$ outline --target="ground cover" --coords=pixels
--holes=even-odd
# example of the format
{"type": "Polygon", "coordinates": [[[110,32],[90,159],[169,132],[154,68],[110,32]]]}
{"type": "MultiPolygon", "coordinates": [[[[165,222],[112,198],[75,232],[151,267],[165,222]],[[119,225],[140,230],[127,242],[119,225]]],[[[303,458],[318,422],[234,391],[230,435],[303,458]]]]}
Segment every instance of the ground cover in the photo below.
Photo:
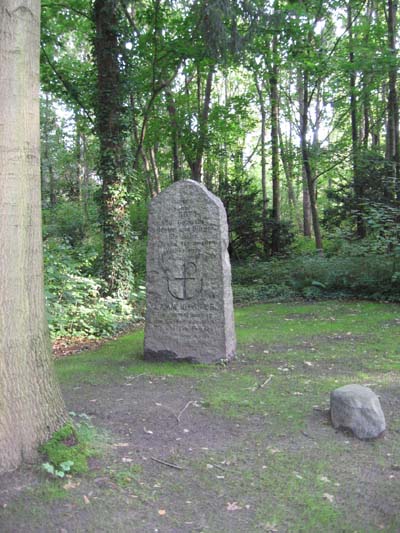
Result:
{"type": "Polygon", "coordinates": [[[164,533],[183,532],[351,532],[400,531],[400,475],[400,322],[399,305],[353,301],[329,301],[320,303],[267,304],[241,308],[236,311],[238,346],[237,358],[227,365],[199,365],[144,362],[142,358],[143,332],[139,330],[102,345],[98,350],[69,356],[57,361],[57,370],[71,417],[86,433],[96,453],[90,458],[88,472],[55,480],[37,465],[27,466],[0,478],[0,528],[2,532],[160,532],[164,533]],[[329,421],[329,391],[350,382],[370,385],[379,395],[389,425],[385,436],[373,442],[362,442],[332,428],[329,421]]]}

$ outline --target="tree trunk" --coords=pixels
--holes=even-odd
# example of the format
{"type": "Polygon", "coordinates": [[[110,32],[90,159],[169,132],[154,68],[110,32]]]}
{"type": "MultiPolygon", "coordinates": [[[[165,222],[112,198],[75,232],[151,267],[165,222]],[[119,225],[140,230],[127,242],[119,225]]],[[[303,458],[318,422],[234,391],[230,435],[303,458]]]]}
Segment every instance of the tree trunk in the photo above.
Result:
{"type": "MultiPolygon", "coordinates": [[[[280,125],[278,121],[278,130],[280,149],[280,155],[286,181],[288,197],[288,203],[291,214],[291,219],[296,222],[296,224],[301,232],[303,228],[301,221],[298,211],[296,193],[293,184],[293,165],[292,158],[289,152],[289,150],[285,145],[280,125]]],[[[289,146],[291,146],[291,134],[290,132],[289,142],[289,146]]],[[[290,129],[291,132],[291,126],[290,129]]]]}
{"type": "Polygon", "coordinates": [[[278,38],[277,33],[274,33],[272,44],[272,69],[269,77],[270,91],[271,115],[271,146],[272,168],[272,213],[273,225],[271,249],[273,255],[280,252],[280,197],[279,154],[279,138],[278,134],[279,114],[278,76],[277,56],[278,42],[278,38]]]}
{"type": "MultiPolygon", "coordinates": [[[[55,180],[54,171],[52,163],[51,156],[49,148],[50,143],[49,136],[49,126],[50,116],[49,111],[50,105],[49,96],[46,92],[45,103],[46,103],[43,129],[44,131],[44,145],[43,147],[44,151],[43,153],[47,168],[48,172],[49,192],[50,206],[53,207],[56,205],[57,201],[55,187],[55,180]]],[[[43,185],[46,180],[43,179],[43,185]]]]}
{"type": "MultiPolygon", "coordinates": [[[[303,217],[303,235],[306,237],[312,237],[312,228],[310,200],[307,178],[303,155],[302,156],[302,195],[303,217]]],[[[305,110],[304,90],[302,77],[300,72],[298,72],[297,82],[298,94],[299,107],[300,119],[300,129],[302,132],[304,114],[309,111],[305,110]]],[[[304,138],[305,143],[308,142],[304,138]]]]}
{"type": "Polygon", "coordinates": [[[15,468],[23,461],[34,458],[37,446],[47,440],[65,421],[67,417],[58,385],[53,372],[50,345],[45,313],[43,279],[40,195],[39,70],[40,2],[36,0],[2,0],[0,8],[0,60],[1,64],[0,89],[0,264],[0,473],[15,468]]]}
{"type": "Polygon", "coordinates": [[[154,147],[150,147],[149,151],[151,167],[153,172],[154,189],[156,193],[156,195],[160,193],[161,191],[160,180],[159,171],[156,158],[156,152],[154,147]]]}
{"type": "Polygon", "coordinates": [[[394,186],[397,200],[400,200],[400,157],[399,134],[399,111],[397,89],[397,56],[396,41],[397,19],[397,0],[388,0],[387,13],[388,43],[391,59],[389,66],[389,83],[388,106],[388,138],[387,140],[388,148],[387,152],[393,167],[394,181],[394,186]]]}
{"type": "Polygon", "coordinates": [[[207,75],[205,91],[203,104],[201,108],[200,87],[200,72],[198,79],[198,105],[199,107],[198,114],[199,131],[197,139],[197,144],[195,152],[195,159],[189,163],[192,173],[192,177],[194,181],[202,182],[203,176],[203,163],[204,151],[207,139],[208,123],[211,101],[211,93],[215,66],[211,64],[207,75]]]}
{"type": "Polygon", "coordinates": [[[267,210],[268,202],[266,181],[266,113],[264,91],[264,83],[258,81],[256,73],[254,77],[259,100],[261,119],[260,139],[261,141],[261,176],[262,198],[262,220],[263,242],[263,246],[265,255],[269,255],[268,228],[267,224],[268,214],[267,210]]]}
{"type": "Polygon", "coordinates": [[[97,128],[100,144],[99,174],[102,181],[103,248],[103,275],[106,282],[108,294],[118,293],[125,296],[129,291],[131,269],[127,239],[129,224],[127,209],[126,186],[124,182],[122,121],[121,86],[119,77],[118,12],[118,0],[94,0],[94,17],[96,26],[95,43],[95,54],[97,67],[98,85],[97,118],[97,128]]]}
{"type": "Polygon", "coordinates": [[[309,97],[308,94],[308,75],[307,71],[304,71],[301,81],[302,87],[301,91],[303,98],[300,115],[300,143],[305,179],[307,186],[310,205],[311,215],[313,226],[316,248],[319,253],[322,253],[323,247],[316,202],[315,186],[312,174],[310,159],[310,153],[307,140],[308,124],[309,97]]]}
{"type": "Polygon", "coordinates": [[[171,142],[173,165],[173,181],[179,181],[181,174],[180,162],[179,155],[179,135],[177,117],[176,108],[172,93],[168,88],[165,92],[166,96],[167,105],[167,109],[169,114],[171,131],[171,142]]]}
{"type": "Polygon", "coordinates": [[[352,13],[351,6],[349,3],[348,10],[349,44],[349,62],[351,67],[350,74],[350,109],[351,121],[352,143],[353,184],[356,207],[356,231],[359,238],[365,237],[366,231],[362,213],[363,207],[363,184],[359,169],[359,145],[358,122],[358,115],[356,95],[356,73],[354,65],[353,37],[352,28],[352,13]]]}

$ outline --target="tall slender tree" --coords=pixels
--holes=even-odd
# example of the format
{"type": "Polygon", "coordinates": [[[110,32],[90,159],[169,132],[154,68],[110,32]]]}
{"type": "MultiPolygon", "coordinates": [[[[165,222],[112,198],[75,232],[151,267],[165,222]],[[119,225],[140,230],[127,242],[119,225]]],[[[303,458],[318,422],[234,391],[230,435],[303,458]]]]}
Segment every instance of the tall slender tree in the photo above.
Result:
{"type": "Polygon", "coordinates": [[[131,273],[127,243],[129,220],[128,222],[126,187],[124,172],[122,112],[122,101],[119,58],[120,52],[118,37],[118,0],[95,0],[94,5],[95,35],[95,54],[97,69],[98,90],[97,113],[97,128],[100,144],[99,174],[102,181],[103,252],[104,278],[106,282],[109,294],[115,293],[128,294],[131,273]]]}

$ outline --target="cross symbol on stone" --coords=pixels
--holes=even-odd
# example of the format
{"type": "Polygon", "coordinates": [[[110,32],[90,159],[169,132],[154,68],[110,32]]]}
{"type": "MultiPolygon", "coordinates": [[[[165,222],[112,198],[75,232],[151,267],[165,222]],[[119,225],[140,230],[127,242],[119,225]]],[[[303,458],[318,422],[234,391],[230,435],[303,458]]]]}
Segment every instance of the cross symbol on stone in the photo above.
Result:
{"type": "Polygon", "coordinates": [[[183,281],[183,298],[181,299],[185,300],[188,298],[187,289],[187,281],[196,279],[196,277],[193,277],[197,270],[196,265],[192,262],[186,263],[186,261],[183,265],[183,277],[179,277],[173,278],[177,281],[183,281]]]}

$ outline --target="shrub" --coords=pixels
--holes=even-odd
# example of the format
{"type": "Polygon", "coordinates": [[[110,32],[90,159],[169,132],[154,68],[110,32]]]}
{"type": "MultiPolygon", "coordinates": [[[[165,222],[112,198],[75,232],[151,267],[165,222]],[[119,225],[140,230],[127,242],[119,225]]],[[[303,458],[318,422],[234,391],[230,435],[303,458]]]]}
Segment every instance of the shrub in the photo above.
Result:
{"type": "Polygon", "coordinates": [[[233,265],[233,279],[235,302],[240,303],[262,301],[286,300],[300,297],[308,299],[352,297],[394,301],[400,301],[400,262],[395,255],[373,255],[354,257],[335,256],[331,257],[310,256],[306,255],[287,260],[277,260],[266,262],[254,262],[244,265],[233,265]]]}
{"type": "Polygon", "coordinates": [[[102,296],[103,282],[98,276],[88,275],[97,259],[97,254],[89,247],[81,246],[78,252],[68,244],[58,239],[48,239],[45,244],[45,280],[46,298],[50,331],[53,337],[66,336],[82,336],[95,337],[111,335],[129,324],[142,318],[144,305],[144,287],[140,285],[133,287],[128,299],[117,297],[106,297],[102,296]]]}

